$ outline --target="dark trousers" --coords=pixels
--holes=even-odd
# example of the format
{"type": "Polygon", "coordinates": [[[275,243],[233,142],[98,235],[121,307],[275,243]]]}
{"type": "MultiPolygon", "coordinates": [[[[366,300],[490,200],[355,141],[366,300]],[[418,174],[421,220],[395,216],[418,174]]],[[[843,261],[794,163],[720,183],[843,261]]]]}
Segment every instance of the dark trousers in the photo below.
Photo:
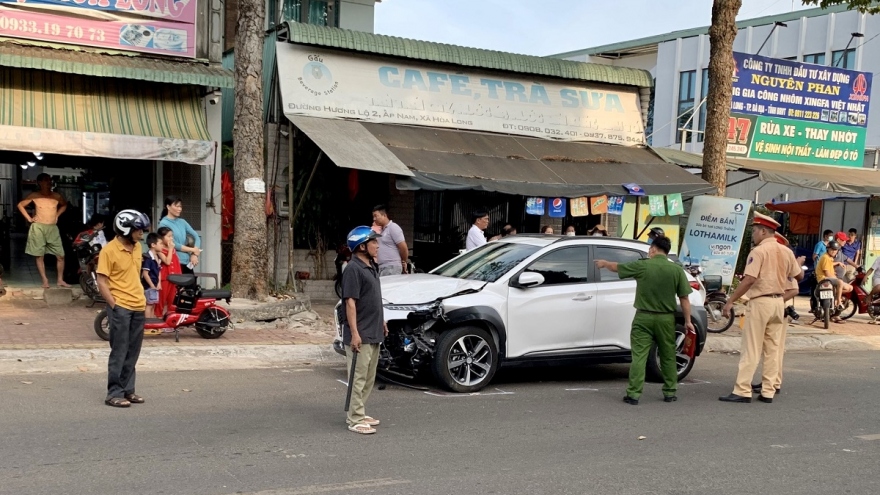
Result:
{"type": "Polygon", "coordinates": [[[193,274],[194,272],[194,270],[189,268],[187,265],[183,264],[181,266],[181,273],[184,274],[193,274]]]}
{"type": "Polygon", "coordinates": [[[135,394],[135,368],[143,342],[145,315],[143,311],[131,311],[118,305],[114,308],[108,308],[109,332],[111,350],[108,365],[108,398],[121,398],[128,394],[135,394]]]}

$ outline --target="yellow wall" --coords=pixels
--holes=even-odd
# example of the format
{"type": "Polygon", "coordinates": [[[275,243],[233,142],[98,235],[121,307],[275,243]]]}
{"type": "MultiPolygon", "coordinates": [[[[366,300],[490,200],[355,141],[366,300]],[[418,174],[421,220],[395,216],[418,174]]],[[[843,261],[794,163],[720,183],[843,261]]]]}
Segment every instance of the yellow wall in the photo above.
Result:
{"type": "MultiPolygon", "coordinates": [[[[679,249],[680,229],[680,225],[679,216],[650,217],[649,212],[650,210],[647,197],[640,197],[639,209],[638,232],[645,231],[638,239],[647,242],[647,235],[651,228],[655,227],[659,227],[663,229],[666,235],[672,242],[672,252],[677,254],[679,249]],[[645,226],[651,217],[654,219],[649,228],[645,230],[645,226]]],[[[625,201],[623,214],[619,220],[617,236],[630,239],[634,238],[634,221],[636,209],[636,201],[637,197],[628,196],[625,201]]]]}

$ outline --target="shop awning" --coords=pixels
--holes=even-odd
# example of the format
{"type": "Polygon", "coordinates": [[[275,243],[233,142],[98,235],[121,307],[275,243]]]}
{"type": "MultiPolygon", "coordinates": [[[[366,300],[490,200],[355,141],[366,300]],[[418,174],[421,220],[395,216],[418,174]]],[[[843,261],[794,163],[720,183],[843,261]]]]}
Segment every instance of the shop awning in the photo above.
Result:
{"type": "Polygon", "coordinates": [[[880,194],[880,171],[873,169],[849,167],[809,165],[782,162],[742,159],[728,157],[728,163],[743,171],[753,171],[758,173],[761,180],[769,182],[844,194],[854,194],[865,195],[880,194]]]}
{"type": "Polygon", "coordinates": [[[809,200],[805,201],[784,202],[776,203],[766,203],[765,207],[771,210],[776,211],[784,212],[789,214],[789,231],[793,234],[813,234],[819,231],[823,200],[809,200]]]}
{"type": "Polygon", "coordinates": [[[134,84],[124,79],[88,77],[49,71],[15,69],[0,67],[0,149],[110,158],[176,161],[200,165],[213,165],[216,145],[209,135],[199,87],[159,84],[134,84]]]}
{"type": "Polygon", "coordinates": [[[196,61],[186,61],[152,58],[146,56],[120,53],[114,54],[97,53],[90,49],[67,46],[63,49],[36,42],[10,41],[4,40],[0,45],[0,66],[4,67],[26,69],[35,69],[87,76],[126,79],[163,83],[228,88],[233,87],[233,70],[196,61]]]}
{"type": "Polygon", "coordinates": [[[316,142],[338,166],[397,174],[397,187],[402,190],[481,190],[528,196],[550,197],[555,196],[571,197],[624,194],[622,184],[634,182],[643,187],[648,194],[680,193],[690,196],[712,192],[714,188],[706,182],[675,165],[669,164],[647,149],[609,145],[566,142],[475,132],[290,116],[293,122],[316,142]]]}

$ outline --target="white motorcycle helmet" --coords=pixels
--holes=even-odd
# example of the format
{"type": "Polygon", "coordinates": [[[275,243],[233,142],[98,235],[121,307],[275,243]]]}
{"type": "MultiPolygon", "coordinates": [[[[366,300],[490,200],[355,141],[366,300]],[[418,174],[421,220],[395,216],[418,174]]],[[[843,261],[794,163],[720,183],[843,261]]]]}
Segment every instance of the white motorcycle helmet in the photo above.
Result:
{"type": "Polygon", "coordinates": [[[115,217],[113,223],[113,230],[118,235],[130,239],[133,231],[137,230],[141,230],[145,231],[149,230],[151,223],[148,217],[144,214],[136,210],[128,209],[119,212],[115,217]]]}

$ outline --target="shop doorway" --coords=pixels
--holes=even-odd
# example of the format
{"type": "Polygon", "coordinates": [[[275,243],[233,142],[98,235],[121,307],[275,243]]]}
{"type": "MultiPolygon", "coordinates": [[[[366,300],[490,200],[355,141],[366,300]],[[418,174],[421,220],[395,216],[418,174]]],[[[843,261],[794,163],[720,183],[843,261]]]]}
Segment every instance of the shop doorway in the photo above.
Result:
{"type": "MultiPolygon", "coordinates": [[[[105,236],[110,240],[113,236],[109,221],[116,212],[129,208],[147,212],[153,211],[155,192],[155,165],[153,161],[126,160],[60,155],[36,155],[29,153],[0,151],[0,162],[7,165],[0,170],[1,179],[0,216],[0,261],[5,269],[4,282],[9,286],[38,287],[42,284],[33,257],[25,253],[29,225],[17,209],[17,203],[38,189],[35,178],[43,172],[53,177],[53,189],[67,199],[68,207],[58,222],[65,254],[64,280],[71,285],[78,284],[78,267],[71,245],[78,233],[84,230],[88,219],[95,213],[106,215],[105,236]]],[[[53,286],[57,277],[55,256],[48,254],[44,257],[47,277],[53,286]]],[[[33,213],[33,207],[29,207],[29,213],[33,213]]]]}

